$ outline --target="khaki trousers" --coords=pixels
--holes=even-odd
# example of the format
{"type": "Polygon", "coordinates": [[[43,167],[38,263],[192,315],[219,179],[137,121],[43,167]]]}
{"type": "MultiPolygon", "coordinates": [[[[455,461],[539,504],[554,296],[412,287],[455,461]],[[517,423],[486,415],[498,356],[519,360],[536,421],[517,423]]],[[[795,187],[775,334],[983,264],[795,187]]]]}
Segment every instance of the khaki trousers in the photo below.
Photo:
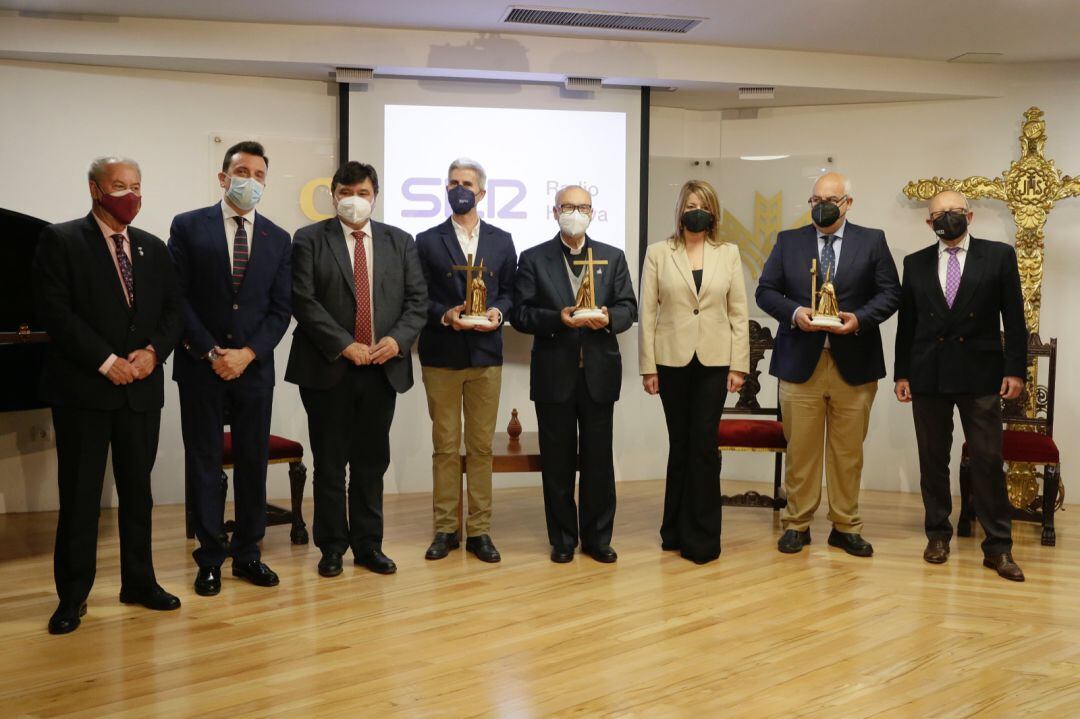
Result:
{"type": "Polygon", "coordinates": [[[839,532],[860,533],[862,526],[858,505],[863,459],[863,444],[868,428],[870,412],[877,390],[877,381],[852,386],[842,378],[829,350],[824,349],[812,376],[804,383],[780,382],[780,403],[785,436],[788,442],[785,481],[787,492],[787,504],[781,518],[784,529],[807,530],[820,501],[822,467],[824,459],[829,503],[829,518],[839,532]]]}
{"type": "Polygon", "coordinates": [[[502,370],[501,366],[458,369],[421,367],[432,425],[433,504],[435,531],[450,533],[458,531],[460,505],[462,500],[460,453],[463,415],[468,495],[467,537],[491,533],[492,476],[492,440],[498,412],[502,370]]]}

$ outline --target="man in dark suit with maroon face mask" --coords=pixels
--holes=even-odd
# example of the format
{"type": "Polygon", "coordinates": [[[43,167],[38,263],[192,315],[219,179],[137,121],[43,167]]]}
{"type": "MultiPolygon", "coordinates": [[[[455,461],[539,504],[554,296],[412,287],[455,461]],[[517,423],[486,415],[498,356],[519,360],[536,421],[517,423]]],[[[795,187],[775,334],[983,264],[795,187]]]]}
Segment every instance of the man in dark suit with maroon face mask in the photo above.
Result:
{"type": "Polygon", "coordinates": [[[157,450],[163,394],[162,365],[181,335],[180,300],[174,271],[164,244],[156,237],[129,225],[141,207],[141,173],[135,161],[114,157],[95,159],[87,173],[93,210],[84,218],[44,228],[34,261],[34,283],[37,307],[50,340],[42,381],[42,397],[51,405],[56,436],[60,506],[54,556],[54,575],[60,602],[49,623],[49,633],[62,634],[78,629],[95,576],[98,518],[106,464],[110,449],[119,504],[121,582],[120,601],[157,610],[178,609],[181,601],[157,585],[151,557],[151,474],[157,450]]]}

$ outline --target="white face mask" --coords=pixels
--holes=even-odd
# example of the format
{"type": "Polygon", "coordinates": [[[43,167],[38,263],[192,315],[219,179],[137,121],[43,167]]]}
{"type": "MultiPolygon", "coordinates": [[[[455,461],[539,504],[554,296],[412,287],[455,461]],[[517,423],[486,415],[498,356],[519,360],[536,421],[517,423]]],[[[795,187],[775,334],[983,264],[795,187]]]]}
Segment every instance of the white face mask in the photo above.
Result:
{"type": "Polygon", "coordinates": [[[243,178],[229,175],[229,186],[225,193],[235,206],[246,212],[254,208],[260,200],[265,186],[253,178],[243,178]]]}
{"type": "Polygon", "coordinates": [[[352,224],[361,224],[370,218],[372,210],[372,205],[370,201],[363,197],[354,195],[341,198],[337,204],[337,215],[346,222],[352,224]]]}
{"type": "Polygon", "coordinates": [[[569,213],[560,213],[558,220],[561,232],[565,235],[576,238],[583,235],[589,226],[591,221],[591,216],[583,213],[579,209],[569,213]]]}

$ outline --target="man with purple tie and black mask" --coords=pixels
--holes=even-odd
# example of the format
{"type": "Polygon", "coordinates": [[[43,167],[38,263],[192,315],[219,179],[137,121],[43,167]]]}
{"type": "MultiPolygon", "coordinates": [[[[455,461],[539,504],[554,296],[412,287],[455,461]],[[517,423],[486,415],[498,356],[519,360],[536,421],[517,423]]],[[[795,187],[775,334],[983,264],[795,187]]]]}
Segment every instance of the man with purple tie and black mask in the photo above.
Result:
{"type": "Polygon", "coordinates": [[[973,238],[967,228],[973,217],[967,198],[958,192],[944,191],[930,199],[927,223],[939,241],[905,258],[895,357],[895,394],[899,401],[912,404],[919,453],[921,489],[925,508],[925,530],[928,541],[923,560],[936,565],[947,561],[953,529],[949,519],[952,508],[949,469],[952,446],[954,407],[958,409],[970,452],[972,484],[977,516],[987,535],[982,544],[985,565],[1007,580],[1024,581],[1024,574],[1012,558],[1011,515],[1003,471],[1001,399],[1014,400],[1024,391],[1027,359],[1027,333],[1016,254],[1010,245],[973,238]]]}

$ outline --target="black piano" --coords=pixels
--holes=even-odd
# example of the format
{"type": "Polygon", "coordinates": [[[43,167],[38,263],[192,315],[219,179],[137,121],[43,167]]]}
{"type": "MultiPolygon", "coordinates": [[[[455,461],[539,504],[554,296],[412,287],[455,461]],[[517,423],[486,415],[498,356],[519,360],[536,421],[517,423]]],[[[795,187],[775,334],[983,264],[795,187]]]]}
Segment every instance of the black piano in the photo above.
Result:
{"type": "Polygon", "coordinates": [[[0,411],[14,411],[36,409],[47,406],[38,399],[40,374],[44,359],[47,336],[36,317],[32,287],[32,262],[41,231],[49,222],[6,209],[0,209],[0,411]]]}

